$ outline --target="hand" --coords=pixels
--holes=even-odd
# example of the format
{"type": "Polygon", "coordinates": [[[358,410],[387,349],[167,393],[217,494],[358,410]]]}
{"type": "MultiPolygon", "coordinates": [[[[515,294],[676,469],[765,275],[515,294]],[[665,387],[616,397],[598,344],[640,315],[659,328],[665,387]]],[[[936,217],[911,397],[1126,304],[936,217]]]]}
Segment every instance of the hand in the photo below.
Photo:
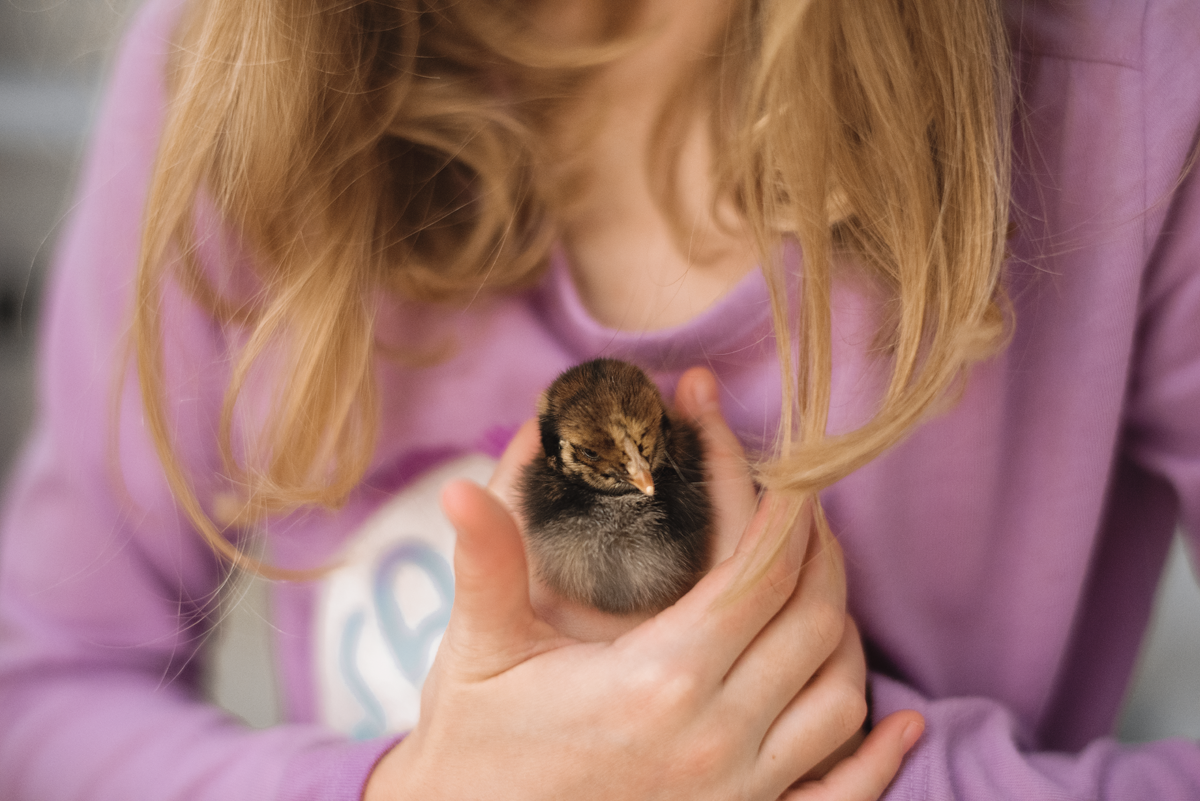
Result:
{"type": "MultiPolygon", "coordinates": [[[[790,788],[779,801],[874,801],[884,792],[899,769],[904,755],[914,746],[924,730],[924,717],[912,710],[902,710],[887,716],[867,733],[862,728],[790,788]]],[[[866,668],[857,628],[848,617],[841,645],[821,670],[839,673],[856,688],[865,688],[866,668]]]]}
{"type": "MultiPolygon", "coordinates": [[[[757,543],[774,535],[767,503],[756,509],[750,482],[714,464],[714,500],[718,514],[718,554],[734,541],[733,551],[676,605],[609,643],[582,643],[565,637],[537,617],[530,602],[523,547],[513,518],[492,494],[464,482],[448,487],[443,505],[459,532],[455,563],[457,585],[453,616],[422,695],[423,713],[415,731],[380,761],[367,784],[365,799],[488,798],[552,799],[737,798],[774,800],[859,729],[865,710],[861,680],[847,664],[861,663],[861,648],[844,615],[844,580],[837,548],[809,548],[808,525],[790,535],[787,547],[759,582],[733,592],[760,553],[757,543]]],[[[903,751],[896,725],[878,726],[860,750],[819,781],[790,790],[793,798],[875,798],[886,787],[903,751]]],[[[697,393],[705,426],[727,432],[717,409],[697,393]]]]}
{"type": "MultiPolygon", "coordinates": [[[[873,801],[883,793],[900,768],[902,759],[924,732],[923,716],[909,709],[891,714],[866,733],[865,724],[790,787],[782,798],[790,801],[873,801]]],[[[723,420],[717,400],[717,390],[713,376],[704,369],[693,369],[682,375],[676,395],[678,410],[698,426],[705,441],[712,482],[713,501],[719,516],[716,562],[730,555],[736,542],[731,540],[729,533],[742,531],[753,512],[755,499],[746,492],[749,481],[745,457],[739,442],[723,420]]],[[[865,703],[866,667],[861,641],[854,621],[845,615],[842,640],[827,662],[820,667],[823,682],[843,682],[848,714],[860,700],[865,703]]],[[[836,557],[844,594],[844,572],[839,545],[830,542],[836,557]]],[[[815,537],[810,547],[818,547],[815,537]]]]}

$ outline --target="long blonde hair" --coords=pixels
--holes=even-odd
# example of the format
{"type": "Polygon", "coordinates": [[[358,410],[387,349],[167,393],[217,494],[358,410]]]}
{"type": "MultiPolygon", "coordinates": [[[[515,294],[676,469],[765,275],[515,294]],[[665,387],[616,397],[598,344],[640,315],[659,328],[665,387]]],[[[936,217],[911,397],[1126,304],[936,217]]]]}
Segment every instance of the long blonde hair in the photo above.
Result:
{"type": "MultiPolygon", "coordinates": [[[[535,284],[555,235],[551,185],[538,143],[542,125],[570,89],[629,45],[633,2],[610,4],[592,45],[550,48],[519,0],[363,0],[196,0],[185,17],[170,78],[170,107],[151,187],[139,266],[134,335],[146,419],[178,501],[215,549],[236,562],[248,559],[225,538],[177,457],[164,397],[160,294],[167,279],[177,280],[218,319],[242,331],[221,418],[219,445],[229,486],[240,488],[240,501],[224,522],[242,526],[277,512],[342,503],[369,465],[376,434],[374,305],[387,296],[447,304],[535,284]],[[220,292],[197,256],[197,216],[210,206],[249,256],[255,291],[234,298],[220,292]],[[269,361],[276,405],[252,443],[233,443],[234,413],[251,377],[269,361]]],[[[754,235],[771,292],[785,388],[780,449],[760,471],[764,485],[809,497],[886,450],[923,418],[969,365],[997,348],[1004,335],[1000,275],[1008,213],[1009,83],[1006,40],[993,0],[744,0],[735,11],[711,66],[695,83],[714,103],[715,177],[754,235]],[[850,251],[886,292],[892,377],[876,416],[860,429],[834,437],[826,436],[831,374],[830,310],[831,264],[836,251],[850,251]],[[804,254],[802,308],[790,310],[778,245],[786,237],[798,239],[804,254]]]]}

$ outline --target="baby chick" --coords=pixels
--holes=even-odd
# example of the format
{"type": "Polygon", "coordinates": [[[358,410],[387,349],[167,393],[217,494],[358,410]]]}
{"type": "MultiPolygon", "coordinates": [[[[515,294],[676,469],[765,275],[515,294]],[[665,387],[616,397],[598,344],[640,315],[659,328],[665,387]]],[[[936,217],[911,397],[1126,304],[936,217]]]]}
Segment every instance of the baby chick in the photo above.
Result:
{"type": "Polygon", "coordinates": [[[525,468],[520,486],[528,549],[535,571],[549,587],[564,596],[610,613],[656,612],[672,604],[698,580],[706,564],[712,513],[705,489],[704,454],[695,427],[669,413],[656,386],[638,366],[612,359],[597,359],[568,369],[552,383],[539,400],[538,421],[544,453],[525,468]]]}

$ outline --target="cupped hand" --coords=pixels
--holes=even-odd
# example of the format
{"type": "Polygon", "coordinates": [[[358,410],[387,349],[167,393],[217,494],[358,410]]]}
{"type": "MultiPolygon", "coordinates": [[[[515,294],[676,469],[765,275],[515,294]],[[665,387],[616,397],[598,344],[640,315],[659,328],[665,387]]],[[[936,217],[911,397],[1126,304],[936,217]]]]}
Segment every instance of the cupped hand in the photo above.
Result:
{"type": "MultiPolygon", "coordinates": [[[[816,542],[804,513],[781,553],[762,573],[755,566],[768,550],[761,543],[779,536],[778,503],[758,503],[739,446],[721,418],[712,376],[693,370],[682,379],[676,405],[701,426],[707,446],[717,523],[716,564],[691,592],[670,608],[643,622],[624,621],[612,631],[635,625],[610,641],[586,642],[565,635],[534,611],[521,537],[511,512],[494,493],[463,481],[451,484],[442,502],[459,535],[455,558],[456,592],[451,620],[422,694],[422,712],[416,729],[378,763],[363,794],[367,801],[395,799],[659,799],[875,799],[882,793],[920,730],[917,713],[899,713],[876,726],[861,747],[818,780],[797,782],[859,732],[865,715],[865,669],[859,637],[844,612],[844,574],[837,545],[816,542]]],[[[506,494],[512,473],[501,470],[492,490],[506,494]]],[[[505,459],[520,462],[520,436],[505,459]]]]}

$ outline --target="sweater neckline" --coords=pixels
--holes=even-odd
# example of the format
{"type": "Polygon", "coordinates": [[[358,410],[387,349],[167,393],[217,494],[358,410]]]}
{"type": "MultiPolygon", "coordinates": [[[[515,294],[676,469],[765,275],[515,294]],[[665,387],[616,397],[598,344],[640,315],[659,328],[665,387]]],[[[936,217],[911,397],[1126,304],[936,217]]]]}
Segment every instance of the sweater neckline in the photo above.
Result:
{"type": "Polygon", "coordinates": [[[689,321],[677,326],[647,331],[629,331],[612,328],[597,321],[586,309],[571,276],[567,256],[560,247],[551,253],[548,273],[534,294],[534,302],[549,328],[573,356],[581,360],[602,356],[624,359],[652,370],[673,371],[714,359],[726,359],[772,334],[769,292],[761,268],[754,268],[718,300],[689,321]]]}

